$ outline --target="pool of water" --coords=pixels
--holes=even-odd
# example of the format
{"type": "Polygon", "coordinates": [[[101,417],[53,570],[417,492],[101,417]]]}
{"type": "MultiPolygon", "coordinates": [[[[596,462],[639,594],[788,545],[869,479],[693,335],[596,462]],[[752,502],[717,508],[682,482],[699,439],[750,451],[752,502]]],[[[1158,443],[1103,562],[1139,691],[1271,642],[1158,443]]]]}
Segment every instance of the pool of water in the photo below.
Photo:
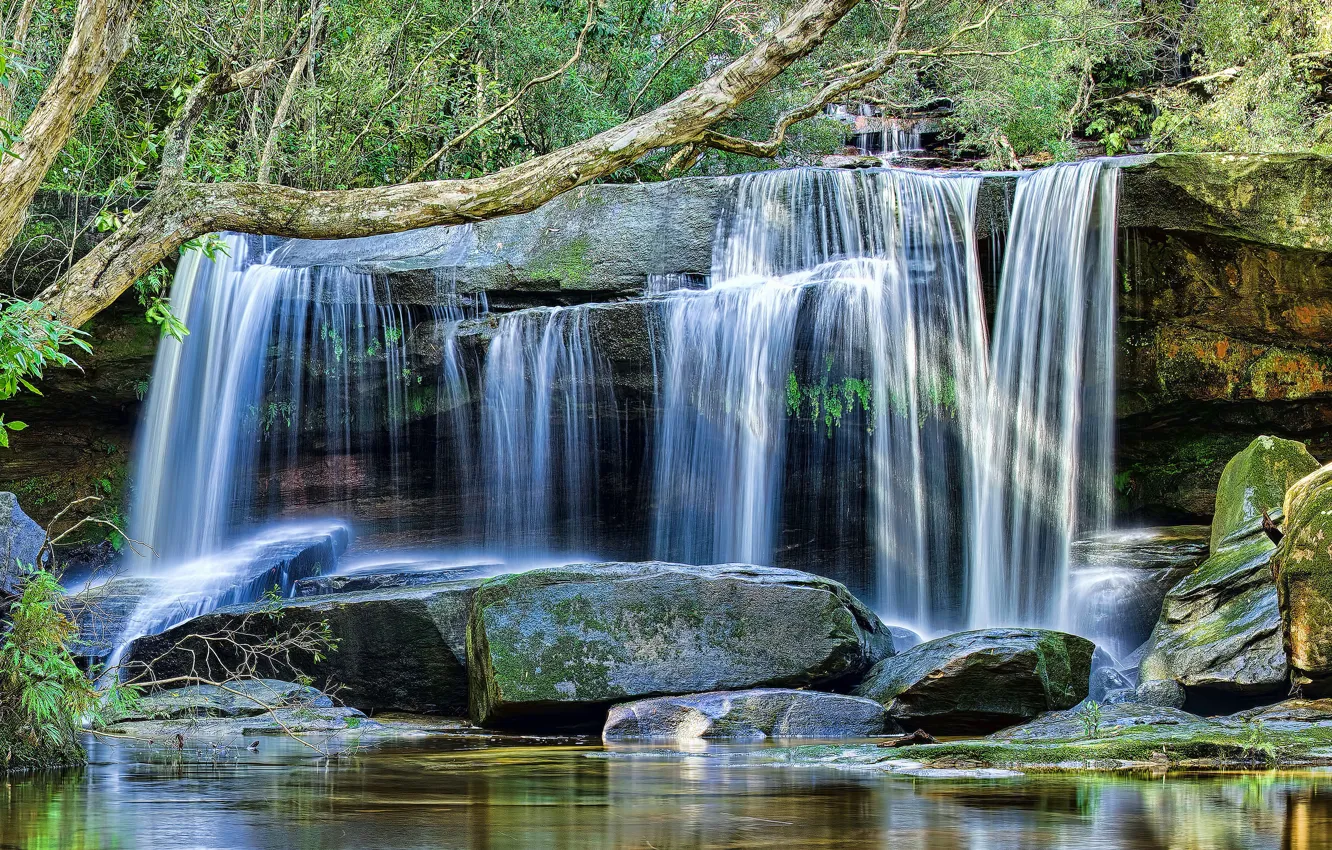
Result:
{"type": "Polygon", "coordinates": [[[375,748],[334,760],[321,760],[294,743],[265,738],[258,752],[188,753],[93,741],[87,768],[59,773],[0,777],[0,848],[79,850],[94,848],[280,848],[287,850],[359,848],[643,848],[929,848],[1098,848],[1316,848],[1332,843],[1332,773],[1273,773],[1175,777],[1030,776],[1002,779],[921,779],[824,768],[725,765],[704,757],[659,757],[607,752],[598,746],[495,745],[431,738],[375,748]]]}

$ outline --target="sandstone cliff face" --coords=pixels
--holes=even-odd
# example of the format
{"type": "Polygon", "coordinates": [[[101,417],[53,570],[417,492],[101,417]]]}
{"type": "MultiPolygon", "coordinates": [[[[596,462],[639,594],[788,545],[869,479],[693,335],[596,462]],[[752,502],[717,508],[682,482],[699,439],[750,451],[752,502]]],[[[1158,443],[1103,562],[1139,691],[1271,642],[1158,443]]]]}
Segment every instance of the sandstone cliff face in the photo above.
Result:
{"type": "Polygon", "coordinates": [[[1226,460],[1261,432],[1305,441],[1319,457],[1332,452],[1332,211],[1332,159],[1310,155],[1166,155],[1126,169],[1121,207],[1119,383],[1120,440],[1118,458],[1121,513],[1131,517],[1200,520],[1210,516],[1214,490],[1226,460]]]}

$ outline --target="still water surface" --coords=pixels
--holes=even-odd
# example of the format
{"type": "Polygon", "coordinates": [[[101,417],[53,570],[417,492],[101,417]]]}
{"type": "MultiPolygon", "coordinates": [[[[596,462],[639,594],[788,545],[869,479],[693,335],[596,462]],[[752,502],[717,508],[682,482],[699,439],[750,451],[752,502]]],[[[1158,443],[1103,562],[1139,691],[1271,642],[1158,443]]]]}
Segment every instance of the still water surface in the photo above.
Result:
{"type": "Polygon", "coordinates": [[[91,742],[89,767],[74,772],[0,779],[0,848],[83,850],[87,848],[265,848],[337,850],[344,848],[579,848],[891,848],[895,850],[962,848],[1098,848],[1318,848],[1332,845],[1332,773],[1277,773],[1161,778],[1054,776],[983,780],[914,779],[823,768],[723,765],[703,757],[659,758],[607,753],[598,746],[484,746],[434,738],[368,750],[350,758],[321,763],[290,743],[266,738],[259,753],[231,752],[217,761],[180,758],[121,744],[91,742]]]}

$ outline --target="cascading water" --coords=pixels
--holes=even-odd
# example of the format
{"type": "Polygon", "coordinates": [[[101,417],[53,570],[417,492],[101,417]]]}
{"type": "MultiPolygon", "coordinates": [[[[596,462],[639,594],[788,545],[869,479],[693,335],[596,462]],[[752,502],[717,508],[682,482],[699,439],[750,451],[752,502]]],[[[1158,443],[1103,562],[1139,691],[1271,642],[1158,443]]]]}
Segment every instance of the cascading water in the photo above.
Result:
{"type": "Polygon", "coordinates": [[[966,474],[966,465],[948,457],[972,441],[977,425],[976,389],[982,385],[984,330],[972,219],[979,177],[937,178],[914,173],[801,170],[748,175],[739,187],[734,218],[719,233],[710,290],[677,293],[666,301],[666,348],[656,464],[655,553],[660,557],[698,562],[745,561],[772,563],[781,540],[784,495],[799,513],[822,515],[817,546],[835,557],[857,549],[869,554],[871,576],[840,575],[895,619],[941,625],[960,616],[959,576],[947,576],[948,565],[959,563],[955,545],[939,532],[957,506],[949,478],[966,474]],[[799,487],[783,487],[790,471],[799,487]],[[789,428],[805,431],[788,439],[789,428]]]}
{"type": "Polygon", "coordinates": [[[588,309],[576,307],[520,311],[503,316],[486,358],[482,426],[482,448],[486,472],[487,544],[493,550],[527,555],[592,551],[598,543],[599,482],[603,474],[601,456],[619,457],[614,395],[608,381],[608,369],[590,334],[588,309]]]}
{"type": "MultiPolygon", "coordinates": [[[[434,305],[396,305],[382,281],[344,266],[285,267],[280,260],[295,244],[228,235],[228,254],[211,261],[192,252],[182,261],[172,299],[192,335],[161,344],[134,480],[133,533],[171,564],[211,555],[274,519],[333,513],[373,529],[362,548],[444,545],[486,549],[488,560],[610,555],[706,563],[743,561],[803,568],[842,580],[890,619],[933,632],[970,625],[1060,622],[1071,535],[1100,528],[1107,510],[1113,361],[1114,169],[1094,163],[1055,167],[1019,178],[990,345],[976,237],[975,208],[983,177],[902,171],[786,170],[739,177],[731,209],[718,224],[711,274],[652,276],[645,299],[632,305],[544,307],[486,316],[482,298],[460,295],[448,263],[475,241],[469,229],[436,236],[434,305]],[[625,362],[624,342],[597,324],[621,306],[645,316],[654,384],[626,399],[614,373],[625,362]],[[648,408],[641,431],[626,424],[633,404],[648,408]]],[[[384,247],[354,239],[334,252],[342,263],[384,247]]]]}
{"type": "Polygon", "coordinates": [[[281,513],[283,501],[301,490],[317,490],[329,501],[354,501],[367,474],[356,461],[383,448],[387,458],[389,486],[398,493],[408,486],[403,451],[409,391],[422,381],[407,365],[405,310],[400,305],[377,305],[373,280],[340,267],[291,269],[261,263],[262,241],[230,234],[224,239],[225,254],[210,260],[193,251],[183,259],[173,292],[173,305],[192,332],[184,341],[164,340],[159,349],[134,485],[131,536],[148,544],[167,563],[213,553],[244,528],[281,513]],[[301,439],[312,427],[320,431],[322,463],[314,468],[302,466],[301,439]]]}
{"type": "Polygon", "coordinates": [[[1058,624],[1067,608],[1065,597],[1070,545],[1075,534],[1097,532],[1109,525],[1113,440],[1115,314],[1115,231],[1118,171],[1094,162],[1046,169],[1021,181],[1016,194],[996,313],[985,437],[976,455],[972,583],[972,623],[976,625],[1016,624],[1058,624]]]}

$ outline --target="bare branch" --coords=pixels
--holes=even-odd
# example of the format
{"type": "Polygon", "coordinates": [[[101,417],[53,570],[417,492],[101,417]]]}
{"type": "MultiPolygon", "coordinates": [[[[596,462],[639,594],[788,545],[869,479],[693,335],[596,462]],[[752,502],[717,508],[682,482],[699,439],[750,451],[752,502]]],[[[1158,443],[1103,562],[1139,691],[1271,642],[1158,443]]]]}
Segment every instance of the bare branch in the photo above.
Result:
{"type": "Polygon", "coordinates": [[[589,0],[587,19],[577,38],[574,50],[568,60],[552,72],[528,80],[511,99],[474,124],[465,131],[446,143],[402,182],[411,183],[446,153],[460,145],[475,133],[506,113],[522,99],[531,88],[550,81],[564,74],[580,58],[587,36],[595,24],[597,4],[596,0],[589,0]]]}

